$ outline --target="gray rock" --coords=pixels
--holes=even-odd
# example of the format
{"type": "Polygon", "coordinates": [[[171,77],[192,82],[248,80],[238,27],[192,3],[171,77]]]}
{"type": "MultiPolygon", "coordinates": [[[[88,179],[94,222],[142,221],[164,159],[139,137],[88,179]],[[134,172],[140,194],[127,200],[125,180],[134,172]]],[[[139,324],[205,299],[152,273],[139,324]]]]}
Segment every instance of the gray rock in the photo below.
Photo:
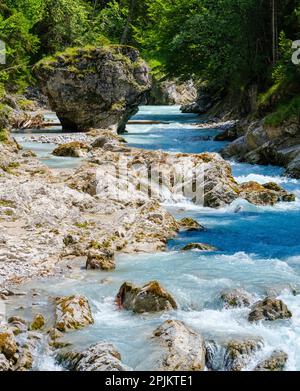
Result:
{"type": "Polygon", "coordinates": [[[3,371],[9,371],[11,369],[11,365],[10,363],[5,356],[1,353],[0,354],[0,372],[3,371]]]}
{"type": "Polygon", "coordinates": [[[154,331],[154,337],[160,344],[165,349],[161,359],[158,361],[156,370],[169,371],[203,371],[205,367],[205,344],[202,336],[189,328],[183,322],[176,320],[167,320],[154,331]]]}
{"type": "Polygon", "coordinates": [[[253,299],[251,295],[247,292],[242,289],[231,289],[233,290],[228,290],[221,293],[221,297],[220,297],[223,303],[225,308],[247,307],[249,307],[253,299]]]}
{"type": "Polygon", "coordinates": [[[144,101],[145,97],[151,86],[151,81],[148,67],[145,62],[141,59],[137,50],[129,46],[109,46],[89,48],[71,49],[50,59],[43,60],[35,66],[35,74],[40,82],[42,91],[48,97],[51,108],[55,111],[65,130],[85,131],[91,128],[104,128],[112,127],[124,132],[128,119],[138,111],[138,106],[144,101]]]}
{"type": "Polygon", "coordinates": [[[288,319],[292,317],[292,313],[288,308],[281,300],[273,298],[265,298],[265,299],[256,303],[251,307],[251,311],[248,317],[249,322],[253,322],[263,320],[272,321],[280,319],[288,319]]]}
{"type": "Polygon", "coordinates": [[[86,350],[82,352],[65,351],[60,352],[57,357],[58,362],[65,366],[67,369],[75,371],[127,371],[132,370],[122,363],[120,354],[113,345],[105,342],[101,342],[92,346],[86,350]]]}
{"type": "Polygon", "coordinates": [[[217,248],[211,245],[203,243],[190,243],[182,248],[182,251],[186,251],[195,250],[195,249],[201,251],[217,251],[217,248]]]}

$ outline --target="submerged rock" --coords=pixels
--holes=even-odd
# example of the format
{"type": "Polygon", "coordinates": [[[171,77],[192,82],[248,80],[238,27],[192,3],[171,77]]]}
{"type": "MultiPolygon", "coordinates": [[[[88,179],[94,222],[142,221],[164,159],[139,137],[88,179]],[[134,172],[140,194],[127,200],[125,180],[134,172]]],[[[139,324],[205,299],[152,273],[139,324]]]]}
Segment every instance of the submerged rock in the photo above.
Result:
{"type": "Polygon", "coordinates": [[[70,157],[77,158],[86,156],[89,148],[87,144],[82,142],[77,141],[73,141],[65,144],[62,144],[55,148],[53,152],[52,152],[54,156],[70,157]]]}
{"type": "Polygon", "coordinates": [[[250,306],[250,305],[253,300],[252,296],[247,292],[242,289],[234,289],[222,292],[220,297],[223,303],[225,308],[246,307],[250,306]]]}
{"type": "Polygon", "coordinates": [[[112,45],[99,47],[89,47],[77,49],[67,49],[65,52],[43,60],[36,65],[35,74],[40,82],[43,93],[48,97],[50,106],[56,113],[62,124],[64,130],[79,130],[86,131],[90,128],[102,128],[113,127],[119,131],[123,131],[129,118],[137,113],[139,105],[144,101],[146,94],[151,89],[151,81],[148,66],[140,57],[139,52],[133,47],[112,45]]]}
{"type": "Polygon", "coordinates": [[[161,346],[164,348],[165,352],[159,361],[157,370],[168,371],[203,371],[205,367],[205,346],[203,337],[188,327],[183,322],[176,320],[167,320],[154,331],[154,338],[158,340],[161,346]]]}
{"type": "Polygon", "coordinates": [[[79,329],[87,326],[94,323],[91,311],[87,298],[78,294],[73,296],[65,297],[59,297],[55,299],[56,309],[56,319],[55,326],[58,330],[63,332],[74,329],[79,329]]]}
{"type": "Polygon", "coordinates": [[[93,249],[88,252],[88,255],[86,264],[86,268],[89,269],[99,269],[108,271],[113,270],[114,270],[116,266],[113,252],[105,249],[93,249]]]}
{"type": "Polygon", "coordinates": [[[265,299],[256,303],[252,306],[251,311],[248,317],[249,322],[253,322],[263,320],[272,321],[280,319],[288,319],[292,317],[292,313],[291,312],[283,301],[278,299],[272,298],[265,298],[265,299]]]}
{"type": "Polygon", "coordinates": [[[182,251],[188,251],[196,249],[196,250],[205,251],[217,251],[217,248],[211,245],[203,243],[190,243],[182,248],[182,251]]]}
{"type": "Polygon", "coordinates": [[[233,340],[229,342],[226,346],[226,350],[224,360],[224,366],[225,370],[230,371],[240,371],[247,366],[251,359],[254,354],[262,348],[263,344],[262,340],[254,339],[249,339],[247,340],[233,340]]]}
{"type": "Polygon", "coordinates": [[[126,282],[122,285],[116,297],[116,302],[120,308],[123,308],[127,310],[131,310],[136,313],[153,312],[176,309],[177,307],[176,303],[172,296],[156,281],[152,281],[141,287],[138,287],[130,283],[126,282]]]}
{"type": "Polygon", "coordinates": [[[285,367],[286,363],[288,359],[288,355],[285,352],[281,351],[274,351],[269,358],[268,358],[261,362],[255,367],[254,371],[283,371],[285,367]]]}
{"type": "Polygon", "coordinates": [[[240,196],[248,201],[253,204],[260,205],[273,205],[280,201],[287,202],[295,201],[295,196],[292,194],[286,191],[281,187],[275,183],[269,183],[261,185],[256,182],[247,182],[240,185],[240,196]]]}
{"type": "Polygon", "coordinates": [[[189,217],[185,217],[178,221],[179,227],[188,231],[193,231],[202,230],[205,228],[195,220],[194,219],[189,217]]]}
{"type": "Polygon", "coordinates": [[[92,346],[83,352],[63,351],[60,352],[57,357],[58,362],[65,366],[68,369],[74,371],[127,371],[132,370],[122,363],[120,354],[113,345],[106,342],[100,342],[92,346]]]}

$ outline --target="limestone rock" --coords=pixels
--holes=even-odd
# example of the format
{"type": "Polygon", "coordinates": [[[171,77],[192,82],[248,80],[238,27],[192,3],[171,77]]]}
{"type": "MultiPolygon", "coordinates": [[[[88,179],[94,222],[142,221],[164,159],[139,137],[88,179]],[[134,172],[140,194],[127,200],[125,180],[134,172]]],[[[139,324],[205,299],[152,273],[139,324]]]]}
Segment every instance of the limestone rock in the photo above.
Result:
{"type": "Polygon", "coordinates": [[[184,217],[186,218],[182,218],[178,223],[180,227],[181,228],[186,230],[189,231],[203,230],[205,228],[195,220],[194,219],[189,217],[184,217]]]}
{"type": "Polygon", "coordinates": [[[114,270],[116,266],[115,264],[114,253],[108,250],[104,249],[93,249],[88,252],[87,262],[86,263],[86,268],[89,269],[99,269],[108,271],[113,270],[114,270]]]}
{"type": "Polygon", "coordinates": [[[248,318],[249,321],[252,322],[263,320],[272,321],[279,319],[288,319],[292,317],[292,313],[289,310],[285,303],[278,299],[272,298],[265,298],[265,299],[256,303],[251,307],[251,311],[248,318]]]}
{"type": "Polygon", "coordinates": [[[221,297],[220,297],[223,303],[225,308],[246,307],[250,306],[250,305],[253,300],[252,296],[247,292],[242,289],[234,289],[226,291],[225,291],[221,293],[221,297]]]}
{"type": "Polygon", "coordinates": [[[229,342],[226,346],[226,350],[224,360],[224,366],[226,370],[231,371],[241,371],[250,361],[253,355],[262,348],[263,344],[261,340],[255,339],[250,339],[246,340],[233,340],[229,342]]]}
{"type": "Polygon", "coordinates": [[[63,365],[68,369],[74,371],[128,371],[131,369],[125,365],[121,362],[121,358],[120,354],[113,345],[105,342],[100,342],[92,346],[83,352],[63,351],[59,353],[57,358],[59,362],[63,365]]]}
{"type": "Polygon", "coordinates": [[[176,303],[172,296],[156,281],[152,281],[141,287],[138,287],[130,283],[126,282],[122,285],[118,293],[116,298],[116,302],[120,308],[123,308],[127,310],[131,310],[136,313],[153,312],[176,309],[177,307],[176,303]]]}
{"type": "Polygon", "coordinates": [[[182,251],[198,250],[203,251],[217,251],[217,248],[211,245],[203,243],[190,243],[182,248],[182,251]]]}
{"type": "Polygon", "coordinates": [[[166,80],[165,79],[159,80],[154,79],[149,99],[148,100],[148,104],[153,105],[186,105],[191,103],[195,101],[197,97],[197,90],[192,79],[185,82],[179,81],[178,79],[166,80]]]}
{"type": "Polygon", "coordinates": [[[55,148],[53,152],[53,155],[57,156],[70,157],[77,158],[86,156],[88,151],[88,145],[82,142],[75,141],[64,144],[62,144],[55,148]]]}
{"type": "Polygon", "coordinates": [[[4,354],[4,355],[7,359],[11,359],[17,351],[18,350],[16,342],[14,335],[12,331],[6,328],[2,328],[1,330],[0,328],[0,353],[4,354]]]}
{"type": "Polygon", "coordinates": [[[283,371],[285,367],[286,363],[288,359],[288,355],[285,352],[281,351],[274,351],[269,358],[268,358],[261,362],[255,367],[254,371],[283,371]]]}
{"type": "Polygon", "coordinates": [[[1,353],[0,354],[0,372],[3,371],[9,371],[11,369],[11,365],[8,359],[1,353]]]}
{"type": "Polygon", "coordinates": [[[199,334],[187,327],[183,322],[175,320],[167,320],[154,331],[154,337],[164,349],[164,353],[161,360],[159,361],[157,370],[170,371],[203,371],[205,367],[205,346],[203,337],[199,334]]]}
{"type": "Polygon", "coordinates": [[[30,330],[39,330],[43,328],[45,324],[45,319],[43,315],[41,314],[37,314],[34,318],[30,326],[30,330]]]}
{"type": "Polygon", "coordinates": [[[79,329],[87,326],[94,323],[91,311],[87,298],[78,294],[73,296],[65,297],[59,297],[55,299],[56,307],[56,319],[55,326],[58,330],[63,332],[68,331],[74,329],[79,329]]]}
{"type": "Polygon", "coordinates": [[[273,205],[280,201],[289,202],[294,201],[295,197],[293,194],[289,193],[275,183],[269,183],[262,185],[255,182],[248,182],[240,184],[240,196],[248,201],[253,204],[260,205],[273,205]]]}
{"type": "Polygon", "coordinates": [[[41,85],[42,91],[48,97],[50,106],[57,114],[65,130],[79,130],[86,131],[90,128],[104,128],[111,127],[123,131],[129,118],[137,112],[139,104],[145,99],[146,93],[150,90],[151,84],[149,69],[145,62],[141,59],[137,50],[131,47],[125,46],[112,45],[93,48],[89,47],[77,49],[68,49],[63,53],[57,55],[50,59],[46,59],[37,64],[35,68],[35,73],[41,85]]]}

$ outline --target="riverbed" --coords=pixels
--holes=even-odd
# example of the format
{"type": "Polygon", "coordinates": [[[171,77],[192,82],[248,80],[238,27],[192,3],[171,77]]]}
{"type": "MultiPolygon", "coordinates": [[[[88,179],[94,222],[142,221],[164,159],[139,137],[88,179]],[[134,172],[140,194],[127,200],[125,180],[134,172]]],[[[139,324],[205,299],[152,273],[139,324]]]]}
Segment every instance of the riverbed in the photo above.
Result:
{"type": "MultiPolygon", "coordinates": [[[[177,217],[190,216],[206,227],[204,231],[182,233],[168,243],[168,252],[144,255],[121,255],[117,257],[117,269],[113,272],[84,271],[84,263],[79,260],[68,277],[30,282],[21,288],[30,294],[10,304],[9,312],[31,319],[32,313],[41,312],[49,319],[54,311],[49,297],[79,293],[88,297],[96,323],[89,328],[67,334],[65,338],[79,348],[87,347],[93,343],[105,340],[113,343],[121,353],[123,362],[135,370],[151,370],[160,349],[151,338],[154,329],[165,320],[170,318],[182,320],[204,336],[206,340],[213,340],[220,344],[229,338],[258,337],[264,339],[264,347],[253,359],[247,369],[252,369],[255,364],[274,350],[283,350],[289,355],[286,370],[300,370],[300,199],[300,181],[283,176],[283,169],[279,167],[251,165],[232,162],[233,174],[238,182],[253,180],[262,183],[273,181],[296,194],[297,200],[291,203],[280,203],[273,207],[258,207],[241,200],[235,201],[232,205],[218,210],[196,206],[187,201],[179,204],[166,201],[165,206],[177,217]],[[129,312],[118,310],[114,304],[114,298],[124,280],[141,285],[156,278],[174,296],[179,308],[168,313],[135,315],[129,312]],[[223,309],[220,300],[220,293],[227,288],[243,288],[259,299],[276,292],[294,314],[290,320],[250,324],[247,319],[249,308],[223,309]],[[202,242],[211,244],[219,249],[215,252],[181,252],[180,248],[191,242],[202,242]]],[[[199,153],[205,151],[217,152],[227,143],[212,141],[219,130],[211,128],[200,128],[196,124],[206,120],[193,114],[181,114],[178,106],[144,106],[134,119],[139,120],[153,120],[169,123],[157,125],[128,125],[125,137],[130,146],[148,149],[159,149],[172,152],[199,153]]],[[[24,134],[14,135],[24,148],[34,150],[44,163],[53,168],[74,168],[81,162],[77,159],[53,157],[51,153],[55,144],[42,144],[30,141],[31,132],[27,132],[28,140],[24,139],[24,134]]],[[[34,370],[60,370],[49,353],[39,351],[36,356],[34,370]]],[[[46,132],[61,132],[60,128],[53,128],[46,132]]],[[[40,130],[33,133],[46,134],[40,130]]]]}

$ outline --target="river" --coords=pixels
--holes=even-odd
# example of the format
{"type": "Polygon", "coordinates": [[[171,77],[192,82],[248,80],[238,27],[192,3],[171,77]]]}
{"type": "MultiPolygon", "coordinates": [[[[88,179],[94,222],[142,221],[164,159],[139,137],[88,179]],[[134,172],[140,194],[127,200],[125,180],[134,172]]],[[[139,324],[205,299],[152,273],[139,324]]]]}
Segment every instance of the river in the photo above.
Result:
{"type": "MultiPolygon", "coordinates": [[[[285,351],[289,357],[286,370],[300,370],[300,293],[300,270],[300,181],[283,176],[283,169],[279,167],[250,165],[232,162],[233,174],[238,182],[253,180],[262,183],[273,181],[296,194],[297,200],[291,203],[280,203],[273,207],[257,207],[239,199],[229,206],[218,210],[196,206],[188,202],[179,204],[165,202],[165,206],[178,217],[191,216],[207,228],[203,231],[182,233],[170,241],[166,252],[146,255],[120,255],[117,259],[117,269],[113,272],[93,272],[77,268],[68,278],[36,281],[25,285],[24,289],[30,292],[35,288],[41,295],[21,298],[18,303],[20,315],[29,316],[33,309],[47,315],[52,309],[48,297],[76,293],[86,294],[90,302],[95,321],[94,326],[68,334],[65,338],[79,347],[86,347],[93,343],[105,340],[114,343],[121,354],[124,363],[137,370],[150,370],[160,350],[151,339],[152,331],[165,320],[171,318],[182,320],[199,332],[208,340],[212,339],[220,343],[225,340],[238,337],[259,337],[264,339],[264,347],[254,358],[247,368],[252,369],[258,361],[276,349],[285,351]],[[163,286],[173,294],[179,306],[178,310],[166,313],[135,315],[129,312],[118,310],[114,304],[114,298],[124,280],[140,284],[155,279],[159,280],[163,286]],[[222,291],[228,288],[243,288],[259,299],[266,297],[268,292],[275,290],[293,313],[291,320],[250,324],[247,319],[249,308],[223,309],[219,298],[222,291]],[[178,250],[185,244],[198,241],[215,245],[219,250],[213,253],[183,252],[178,250]]],[[[181,114],[178,106],[144,106],[134,119],[165,121],[169,124],[153,125],[129,125],[125,137],[130,145],[147,149],[161,149],[166,151],[194,153],[219,151],[226,143],[212,141],[218,130],[197,127],[194,123],[205,120],[191,114],[181,114]]],[[[50,155],[53,145],[32,143],[24,140],[24,134],[15,136],[24,147],[33,149],[45,163],[52,167],[75,167],[79,160],[68,158],[57,158],[50,155]]],[[[60,369],[49,354],[38,352],[35,362],[35,370],[60,369]]],[[[10,312],[16,312],[15,305],[10,312]]]]}

